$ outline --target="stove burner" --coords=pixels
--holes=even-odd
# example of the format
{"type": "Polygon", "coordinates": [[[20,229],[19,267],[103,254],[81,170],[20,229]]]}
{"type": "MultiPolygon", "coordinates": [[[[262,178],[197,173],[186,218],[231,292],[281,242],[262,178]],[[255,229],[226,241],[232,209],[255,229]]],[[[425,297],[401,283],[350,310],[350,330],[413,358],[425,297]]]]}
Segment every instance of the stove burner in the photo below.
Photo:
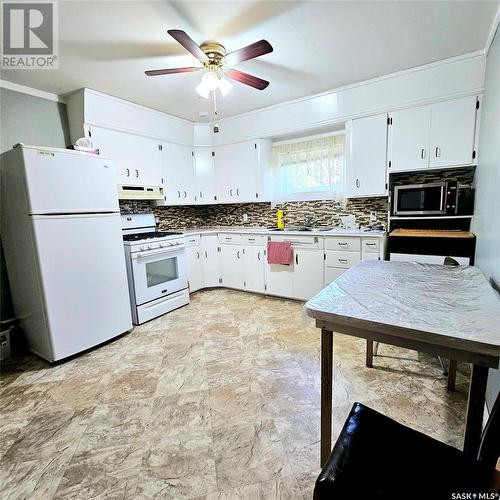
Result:
{"type": "Polygon", "coordinates": [[[138,241],[164,237],[171,236],[179,236],[184,233],[176,232],[154,231],[156,232],[152,232],[133,234],[123,235],[123,241],[138,241]]]}

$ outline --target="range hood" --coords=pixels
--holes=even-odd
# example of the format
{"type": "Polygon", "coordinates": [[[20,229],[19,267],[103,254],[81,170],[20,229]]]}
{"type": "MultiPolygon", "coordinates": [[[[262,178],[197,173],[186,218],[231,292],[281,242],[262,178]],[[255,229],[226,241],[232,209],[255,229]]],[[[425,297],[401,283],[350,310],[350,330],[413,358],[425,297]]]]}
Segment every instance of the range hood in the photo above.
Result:
{"type": "Polygon", "coordinates": [[[118,185],[118,198],[121,200],[163,200],[164,198],[163,188],[158,186],[150,186],[128,185],[118,185]]]}

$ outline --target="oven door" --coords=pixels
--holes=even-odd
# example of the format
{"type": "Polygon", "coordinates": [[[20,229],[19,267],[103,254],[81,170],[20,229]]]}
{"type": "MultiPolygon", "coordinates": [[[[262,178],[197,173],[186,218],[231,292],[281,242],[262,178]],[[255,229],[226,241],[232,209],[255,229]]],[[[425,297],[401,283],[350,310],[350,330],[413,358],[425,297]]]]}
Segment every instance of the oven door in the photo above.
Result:
{"type": "Polygon", "coordinates": [[[405,216],[432,215],[441,215],[445,214],[445,185],[441,183],[430,184],[398,186],[394,187],[394,209],[393,214],[405,216]]]}
{"type": "Polygon", "coordinates": [[[186,288],[188,285],[185,254],[185,250],[183,246],[182,248],[163,250],[155,250],[137,253],[131,255],[132,261],[133,277],[136,300],[136,305],[140,305],[186,288]]]}

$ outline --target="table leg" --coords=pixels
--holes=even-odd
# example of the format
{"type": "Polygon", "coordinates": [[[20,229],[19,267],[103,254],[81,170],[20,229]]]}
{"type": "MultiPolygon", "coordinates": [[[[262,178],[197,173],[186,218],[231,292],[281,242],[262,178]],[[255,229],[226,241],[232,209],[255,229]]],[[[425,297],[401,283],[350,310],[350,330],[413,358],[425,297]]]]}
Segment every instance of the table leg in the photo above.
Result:
{"type": "Polygon", "coordinates": [[[321,435],[320,458],[320,465],[323,466],[327,461],[331,451],[331,438],[332,416],[332,384],[333,350],[333,332],[323,328],[321,334],[321,435]]]}
{"type": "Polygon", "coordinates": [[[372,368],[373,366],[373,347],[374,342],[371,340],[366,339],[366,367],[368,367],[372,368]]]}
{"type": "Polygon", "coordinates": [[[448,368],[447,389],[450,391],[455,391],[456,378],[457,366],[457,360],[453,360],[449,360],[448,368]]]}
{"type": "Polygon", "coordinates": [[[463,451],[472,458],[477,459],[481,438],[486,388],[488,373],[488,367],[473,364],[470,384],[465,428],[464,445],[463,451]]]}

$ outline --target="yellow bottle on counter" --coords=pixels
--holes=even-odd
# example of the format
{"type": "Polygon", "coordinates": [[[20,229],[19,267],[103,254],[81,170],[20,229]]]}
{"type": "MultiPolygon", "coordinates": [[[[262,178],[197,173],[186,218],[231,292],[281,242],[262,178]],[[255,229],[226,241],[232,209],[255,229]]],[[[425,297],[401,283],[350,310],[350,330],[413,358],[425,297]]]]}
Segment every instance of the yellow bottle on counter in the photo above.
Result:
{"type": "Polygon", "coordinates": [[[280,229],[284,229],[284,214],[283,210],[278,210],[277,215],[277,228],[280,229]]]}

